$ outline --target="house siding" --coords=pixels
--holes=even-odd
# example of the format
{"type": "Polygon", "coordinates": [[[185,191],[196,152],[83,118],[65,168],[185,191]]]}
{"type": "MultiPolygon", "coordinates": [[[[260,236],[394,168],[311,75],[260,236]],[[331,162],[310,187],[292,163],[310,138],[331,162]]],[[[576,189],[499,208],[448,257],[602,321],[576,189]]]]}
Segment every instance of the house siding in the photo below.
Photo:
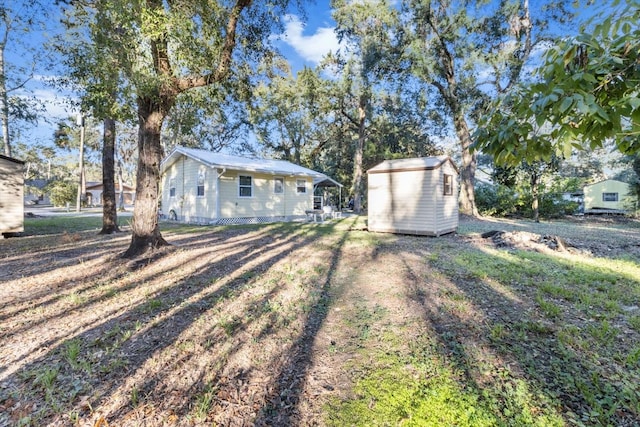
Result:
{"type": "Polygon", "coordinates": [[[457,172],[448,160],[442,166],[432,169],[414,170],[395,170],[368,174],[368,227],[370,231],[389,232],[423,235],[438,235],[454,231],[458,224],[457,172]],[[450,174],[453,178],[453,194],[444,196],[444,174],[450,174]]]}
{"type": "Polygon", "coordinates": [[[217,171],[191,158],[182,157],[168,168],[163,175],[162,186],[162,211],[166,216],[173,210],[179,219],[188,222],[205,222],[216,218],[216,185],[217,171]],[[200,173],[204,174],[204,196],[197,196],[198,177],[200,173]],[[175,185],[175,197],[170,197],[170,183],[173,178],[175,185]]]}
{"type": "Polygon", "coordinates": [[[238,171],[227,171],[220,178],[220,218],[282,217],[305,215],[305,210],[311,209],[313,201],[312,179],[308,177],[286,177],[275,175],[238,171]],[[252,197],[239,197],[239,175],[252,177],[252,197]],[[284,194],[274,194],[274,182],[276,177],[284,179],[284,194]],[[297,194],[296,182],[300,178],[306,182],[307,193],[297,194]]]}
{"type": "Polygon", "coordinates": [[[12,233],[24,231],[24,188],[23,163],[3,156],[0,159],[0,233],[12,233]]]}
{"type": "Polygon", "coordinates": [[[298,216],[305,215],[305,210],[311,209],[313,201],[313,182],[311,177],[296,177],[239,171],[218,170],[184,155],[165,170],[162,180],[162,213],[167,216],[173,210],[180,221],[208,223],[219,219],[242,218],[268,218],[298,216]],[[239,175],[252,176],[252,197],[239,197],[239,175]],[[280,194],[273,193],[275,177],[284,178],[284,192],[280,194]],[[200,173],[204,173],[204,197],[197,196],[198,177],[200,173]],[[302,194],[297,193],[297,179],[303,179],[306,184],[307,192],[302,194]],[[175,185],[175,197],[170,197],[170,183],[173,178],[175,185]]]}
{"type": "Polygon", "coordinates": [[[607,180],[589,185],[584,187],[584,202],[585,212],[595,209],[600,209],[623,210],[628,209],[630,186],[626,183],[614,180],[607,180]],[[618,201],[603,201],[603,193],[618,193],[618,201]]]}

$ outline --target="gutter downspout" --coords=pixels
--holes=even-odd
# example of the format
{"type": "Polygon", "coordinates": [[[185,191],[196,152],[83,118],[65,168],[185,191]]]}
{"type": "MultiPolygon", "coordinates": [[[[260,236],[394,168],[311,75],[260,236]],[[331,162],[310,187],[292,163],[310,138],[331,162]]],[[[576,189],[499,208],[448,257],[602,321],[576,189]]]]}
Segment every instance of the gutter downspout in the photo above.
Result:
{"type": "Polygon", "coordinates": [[[182,192],[181,198],[179,203],[180,209],[180,213],[181,217],[185,222],[186,220],[186,216],[184,215],[185,209],[184,205],[185,205],[186,200],[185,187],[185,165],[186,157],[187,156],[183,155],[182,160],[182,186],[181,184],[182,189],[181,194],[182,192]]]}

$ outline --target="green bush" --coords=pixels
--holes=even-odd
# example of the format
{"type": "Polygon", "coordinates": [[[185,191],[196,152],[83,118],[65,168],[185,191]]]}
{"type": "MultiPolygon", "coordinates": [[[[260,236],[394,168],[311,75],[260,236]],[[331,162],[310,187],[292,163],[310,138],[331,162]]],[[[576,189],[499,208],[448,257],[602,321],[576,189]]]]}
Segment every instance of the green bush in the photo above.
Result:
{"type": "Polygon", "coordinates": [[[75,203],[77,196],[77,184],[72,183],[67,181],[53,181],[46,186],[45,189],[50,195],[50,199],[53,205],[60,207],[64,206],[68,203],[72,204],[75,203]]]}
{"type": "Polygon", "coordinates": [[[502,185],[480,184],[475,188],[475,199],[478,210],[482,215],[493,216],[504,216],[515,215],[519,211],[517,194],[514,190],[502,185]]]}
{"type": "MultiPolygon", "coordinates": [[[[503,217],[508,216],[514,216],[530,218],[533,217],[532,203],[533,199],[529,186],[518,186],[517,189],[512,189],[502,185],[479,184],[476,188],[475,199],[478,210],[482,215],[503,217]]],[[[540,186],[539,205],[539,215],[543,218],[555,218],[573,214],[577,211],[578,205],[576,202],[564,200],[561,192],[557,192],[556,188],[550,189],[554,192],[548,192],[544,186],[540,186]]]]}

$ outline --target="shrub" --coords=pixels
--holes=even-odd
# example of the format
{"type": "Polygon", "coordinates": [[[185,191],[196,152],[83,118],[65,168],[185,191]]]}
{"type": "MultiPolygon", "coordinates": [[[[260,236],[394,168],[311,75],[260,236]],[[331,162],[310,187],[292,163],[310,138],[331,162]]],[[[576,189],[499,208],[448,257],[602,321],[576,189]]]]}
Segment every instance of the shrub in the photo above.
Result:
{"type": "MultiPolygon", "coordinates": [[[[532,202],[533,200],[529,186],[519,186],[517,190],[498,184],[494,185],[486,184],[479,184],[476,188],[475,198],[477,207],[479,211],[482,215],[494,216],[506,216],[533,217],[532,202]]],[[[555,192],[558,189],[553,189],[554,192],[548,192],[545,187],[541,185],[539,199],[539,215],[544,218],[555,218],[573,214],[576,212],[579,206],[576,202],[564,200],[560,192],[555,192]]]]}
{"type": "Polygon", "coordinates": [[[495,216],[505,216],[517,214],[518,210],[518,196],[514,190],[502,185],[480,184],[475,188],[475,199],[478,210],[482,215],[495,216]]]}
{"type": "Polygon", "coordinates": [[[66,181],[53,181],[46,186],[45,189],[50,195],[50,200],[54,206],[64,206],[68,203],[75,203],[77,196],[77,185],[73,183],[66,181]]]}

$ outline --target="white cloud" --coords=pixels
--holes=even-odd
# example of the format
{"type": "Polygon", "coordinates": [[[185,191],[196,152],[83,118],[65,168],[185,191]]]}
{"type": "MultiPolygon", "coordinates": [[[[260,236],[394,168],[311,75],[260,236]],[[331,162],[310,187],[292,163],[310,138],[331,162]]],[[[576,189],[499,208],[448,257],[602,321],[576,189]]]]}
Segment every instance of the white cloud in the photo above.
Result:
{"type": "Polygon", "coordinates": [[[335,52],[340,48],[340,44],[334,31],[334,27],[318,27],[313,35],[304,35],[305,24],[295,15],[287,15],[285,18],[285,32],[277,38],[293,48],[300,57],[307,61],[318,64],[327,53],[331,52],[335,52]]]}
{"type": "Polygon", "coordinates": [[[45,115],[50,119],[55,121],[56,120],[63,119],[74,115],[69,99],[63,97],[57,92],[53,90],[43,89],[37,89],[33,91],[33,95],[40,100],[44,104],[46,111],[45,115]]]}
{"type": "Polygon", "coordinates": [[[24,98],[36,98],[42,105],[45,109],[39,115],[38,123],[34,125],[28,124],[24,124],[23,126],[31,141],[40,142],[51,142],[58,121],[69,117],[75,114],[71,105],[73,96],[69,94],[62,93],[55,88],[49,87],[42,83],[47,79],[43,79],[34,77],[27,85],[27,87],[11,94],[24,98]]]}

